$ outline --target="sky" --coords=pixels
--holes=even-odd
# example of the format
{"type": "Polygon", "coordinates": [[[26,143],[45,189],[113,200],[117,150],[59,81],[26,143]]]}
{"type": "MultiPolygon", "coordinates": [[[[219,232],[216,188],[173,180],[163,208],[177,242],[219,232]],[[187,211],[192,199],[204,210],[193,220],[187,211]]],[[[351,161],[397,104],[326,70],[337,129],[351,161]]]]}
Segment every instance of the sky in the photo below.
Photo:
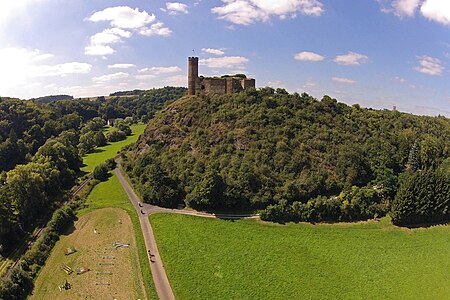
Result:
{"type": "Polygon", "coordinates": [[[0,95],[25,99],[55,94],[67,94],[79,97],[107,95],[116,91],[187,85],[187,56],[200,57],[199,73],[206,76],[241,73],[256,79],[257,87],[284,88],[290,92],[307,93],[319,99],[326,95],[348,104],[359,104],[365,107],[393,109],[423,115],[443,115],[450,118],[450,0],[195,0],[179,2],[148,0],[121,1],[113,0],[16,0],[0,2],[0,95]]]}

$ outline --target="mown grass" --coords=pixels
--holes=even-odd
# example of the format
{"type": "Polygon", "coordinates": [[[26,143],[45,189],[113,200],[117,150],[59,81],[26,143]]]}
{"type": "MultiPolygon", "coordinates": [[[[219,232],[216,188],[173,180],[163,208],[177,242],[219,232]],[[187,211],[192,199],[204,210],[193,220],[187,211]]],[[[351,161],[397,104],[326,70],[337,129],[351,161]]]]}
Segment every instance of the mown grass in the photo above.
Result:
{"type": "MultiPolygon", "coordinates": [[[[96,166],[108,159],[113,158],[123,147],[136,142],[138,138],[144,131],[146,124],[139,123],[130,126],[132,131],[132,135],[121,141],[111,143],[105,146],[96,148],[95,152],[87,154],[83,158],[83,162],[85,166],[81,168],[82,171],[87,172],[92,172],[96,166]]],[[[110,128],[106,131],[111,130],[110,128]]]]}
{"type": "Polygon", "coordinates": [[[111,207],[124,209],[130,216],[136,233],[136,238],[139,255],[139,265],[137,269],[141,269],[147,296],[151,299],[157,299],[156,293],[154,287],[147,255],[144,239],[140,227],[140,223],[136,212],[116,176],[113,174],[106,182],[102,182],[95,186],[86,201],[86,208],[79,210],[78,215],[80,217],[89,212],[97,209],[111,207]]]}
{"type": "Polygon", "coordinates": [[[387,221],[352,224],[321,225],[299,224],[276,225],[247,220],[229,221],[171,214],[155,214],[150,218],[170,282],[178,299],[450,299],[450,226],[443,226],[426,229],[403,229],[394,227],[387,221]]]}

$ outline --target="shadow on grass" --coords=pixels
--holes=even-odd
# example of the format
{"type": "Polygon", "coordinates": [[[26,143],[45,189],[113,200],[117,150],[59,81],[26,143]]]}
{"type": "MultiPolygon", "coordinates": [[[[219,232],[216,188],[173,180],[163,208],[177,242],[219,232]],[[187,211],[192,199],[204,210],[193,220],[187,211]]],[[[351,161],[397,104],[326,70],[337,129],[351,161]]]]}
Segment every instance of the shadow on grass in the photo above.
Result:
{"type": "Polygon", "coordinates": [[[107,150],[96,148],[94,150],[89,153],[89,154],[96,153],[101,153],[106,151],[107,150]]]}

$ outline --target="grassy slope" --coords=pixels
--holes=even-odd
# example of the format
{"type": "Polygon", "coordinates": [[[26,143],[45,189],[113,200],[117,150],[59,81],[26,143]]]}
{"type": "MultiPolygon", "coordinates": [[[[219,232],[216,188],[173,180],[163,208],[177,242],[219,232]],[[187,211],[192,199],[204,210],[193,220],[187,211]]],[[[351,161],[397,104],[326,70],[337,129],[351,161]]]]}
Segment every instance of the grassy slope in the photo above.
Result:
{"type": "Polygon", "coordinates": [[[136,142],[138,138],[144,131],[146,124],[135,124],[129,127],[132,129],[133,134],[122,141],[111,143],[106,146],[97,148],[94,153],[90,153],[83,157],[83,163],[86,165],[80,170],[87,172],[92,172],[95,167],[99,164],[110,158],[114,157],[117,153],[119,151],[125,146],[130,144],[136,142]]]}
{"type": "Polygon", "coordinates": [[[263,224],[253,221],[228,221],[169,214],[157,214],[150,217],[170,281],[178,299],[449,299],[450,291],[449,279],[450,261],[450,225],[426,229],[407,230],[394,227],[385,220],[379,223],[323,225],[297,224],[280,225],[263,224]]]}
{"type": "Polygon", "coordinates": [[[114,174],[108,181],[100,183],[93,189],[86,202],[88,207],[79,211],[78,215],[81,216],[93,210],[101,208],[112,207],[124,209],[130,216],[135,229],[139,255],[139,261],[146,290],[149,299],[156,299],[156,293],[154,289],[149,263],[147,257],[147,253],[143,236],[141,231],[138,217],[125,192],[122,188],[116,176],[114,174]]]}

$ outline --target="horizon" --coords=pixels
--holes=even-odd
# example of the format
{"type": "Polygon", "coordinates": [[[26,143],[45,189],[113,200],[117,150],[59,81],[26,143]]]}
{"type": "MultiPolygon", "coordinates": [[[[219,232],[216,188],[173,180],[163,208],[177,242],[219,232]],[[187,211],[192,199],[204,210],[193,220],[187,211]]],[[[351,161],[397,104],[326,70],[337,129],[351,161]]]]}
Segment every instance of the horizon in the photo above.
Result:
{"type": "Polygon", "coordinates": [[[328,0],[285,0],[274,3],[263,0],[232,0],[168,2],[164,1],[115,1],[88,3],[63,3],[53,0],[25,0],[0,4],[0,62],[5,70],[1,76],[0,96],[27,99],[50,95],[67,94],[78,98],[105,96],[114,92],[141,89],[145,90],[167,86],[187,86],[187,57],[195,55],[200,58],[199,73],[206,76],[241,73],[256,79],[257,87],[283,88],[290,92],[307,93],[319,99],[327,95],[349,105],[357,103],[364,107],[378,109],[391,109],[395,106],[399,111],[421,115],[442,115],[450,118],[449,62],[450,58],[450,4],[437,0],[379,0],[335,2],[328,0]]]}

